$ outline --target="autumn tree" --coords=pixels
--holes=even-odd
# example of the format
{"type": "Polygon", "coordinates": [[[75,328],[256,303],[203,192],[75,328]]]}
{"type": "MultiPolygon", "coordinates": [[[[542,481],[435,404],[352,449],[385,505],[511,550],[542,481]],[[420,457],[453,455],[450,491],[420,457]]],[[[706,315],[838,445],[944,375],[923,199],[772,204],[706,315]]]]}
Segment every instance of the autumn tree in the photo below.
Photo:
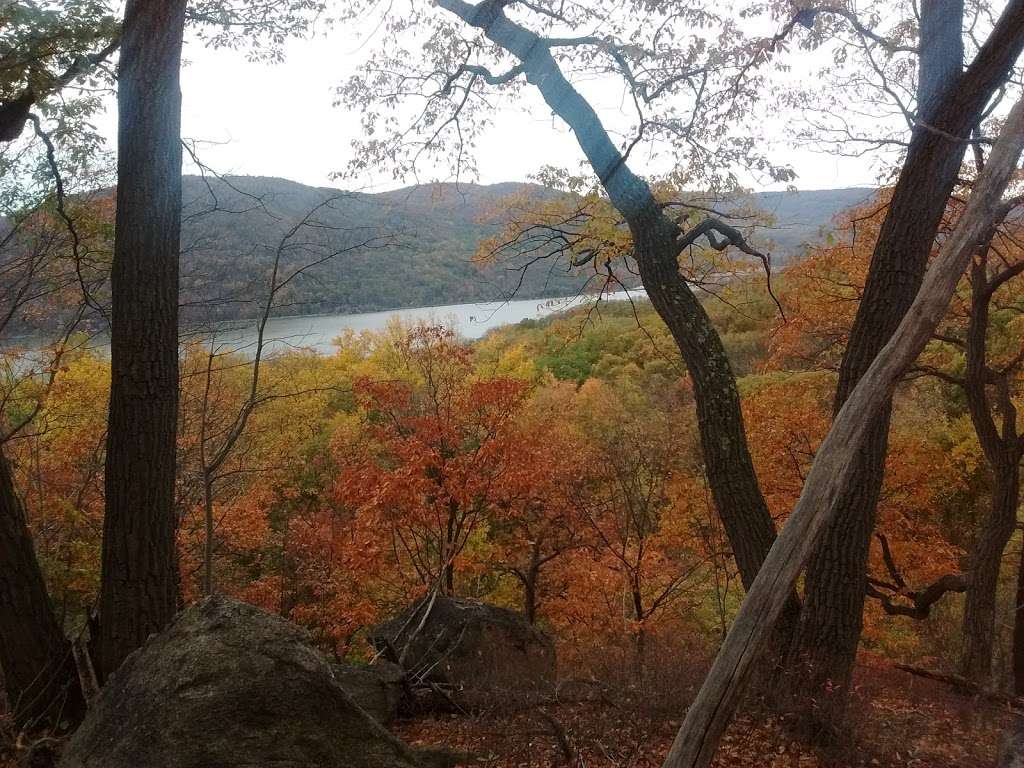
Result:
{"type": "Polygon", "coordinates": [[[963,647],[960,672],[970,679],[987,682],[992,672],[998,579],[1006,547],[1017,525],[1017,513],[1020,502],[1020,464],[1024,451],[1024,442],[1020,438],[1016,407],[1024,352],[1020,349],[1018,324],[1020,297],[1019,275],[1024,271],[1016,222],[1008,222],[979,245],[949,319],[936,337],[932,354],[923,362],[921,369],[961,389],[991,480],[989,513],[982,518],[967,566],[969,579],[963,619],[963,647]]]}
{"type": "Polygon", "coordinates": [[[738,701],[738,695],[789,596],[789,592],[823,532],[842,507],[837,503],[855,473],[853,460],[866,444],[872,420],[880,415],[897,384],[926,345],[942,319],[962,273],[976,249],[1005,214],[1004,193],[1015,175],[1024,143],[1024,102],[1018,102],[1011,111],[954,232],[942,245],[906,317],[840,411],[817,452],[797,504],[750,589],[704,683],[674,741],[664,765],[673,767],[710,765],[724,729],[738,701]]]}
{"type": "MultiPolygon", "coordinates": [[[[661,142],[678,156],[677,186],[712,187],[733,181],[730,169],[739,164],[779,181],[792,178],[789,169],[773,167],[758,154],[753,141],[734,128],[745,120],[756,88],[755,65],[767,58],[798,21],[791,17],[777,37],[749,39],[734,19],[711,4],[695,3],[629,7],[563,8],[495,0],[472,4],[458,0],[442,0],[433,8],[418,6],[406,16],[388,15],[385,21],[389,42],[414,29],[423,36],[424,61],[410,60],[402,45],[383,45],[361,74],[343,89],[349,103],[364,110],[364,123],[370,138],[363,142],[357,167],[388,161],[398,176],[410,171],[422,156],[449,156],[458,170],[468,163],[469,143],[483,124],[491,95],[521,92],[531,84],[547,106],[571,129],[592,172],[631,235],[631,253],[650,299],[672,335],[691,376],[710,486],[745,584],[750,585],[776,533],[760,490],[747,446],[738,392],[726,351],[706,311],[678,266],[681,253],[699,240],[719,248],[746,245],[739,231],[698,207],[682,207],[684,214],[670,214],[632,165],[632,150],[642,142],[661,142]],[[594,72],[624,83],[637,113],[627,131],[631,137],[620,147],[581,89],[582,79],[594,72]],[[429,106],[414,125],[381,134],[376,131],[398,100],[424,98],[429,106]]],[[[782,632],[796,620],[796,599],[788,606],[782,632]]]]}
{"type": "Polygon", "coordinates": [[[573,490],[573,502],[591,529],[589,548],[611,576],[611,592],[621,595],[619,603],[634,645],[634,682],[644,681],[648,637],[659,617],[676,609],[688,599],[694,601],[708,575],[709,565],[698,540],[687,532],[687,521],[679,516],[681,507],[674,494],[674,480],[682,468],[685,435],[674,420],[635,389],[622,384],[617,392],[598,381],[587,382],[581,389],[575,411],[585,443],[581,456],[580,478],[573,490]]]}
{"type": "MultiPolygon", "coordinates": [[[[947,562],[946,573],[933,572],[935,580],[915,588],[908,588],[886,537],[879,537],[882,568],[868,578],[867,595],[880,599],[886,612],[926,619],[932,606],[950,591],[967,591],[962,669],[967,678],[986,679],[991,671],[997,580],[1003,553],[1016,524],[1017,495],[1013,493],[1016,441],[1013,399],[1016,387],[1019,348],[1014,342],[1012,319],[1018,291],[1015,278],[1019,272],[1016,224],[1001,221],[986,244],[982,245],[956,295],[951,310],[913,374],[934,377],[962,392],[976,437],[992,475],[990,513],[982,518],[977,539],[968,533],[969,564],[963,573],[947,562]],[[891,600],[901,592],[912,600],[902,608],[891,600]]],[[[788,273],[785,300],[790,311],[789,320],[773,338],[773,359],[817,367],[836,368],[848,337],[888,198],[888,193],[852,212],[831,243],[815,250],[788,273]]],[[[899,436],[889,452],[884,487],[906,481],[906,470],[913,465],[904,437],[899,436]]],[[[943,216],[942,234],[949,233],[963,207],[954,197],[943,216]]],[[[927,488],[927,478],[919,478],[913,485],[927,488]]],[[[945,483],[952,489],[955,479],[946,472],[945,483]]],[[[879,509],[884,517],[886,504],[884,500],[879,509]]]]}
{"type": "Polygon", "coordinates": [[[107,677],[133,649],[170,620],[177,606],[174,561],[174,494],[178,397],[178,261],[180,244],[182,159],[180,74],[182,41],[188,9],[201,29],[215,20],[218,28],[211,41],[214,45],[243,40],[249,45],[269,41],[272,56],[291,29],[307,29],[307,15],[321,5],[299,0],[272,11],[247,5],[235,10],[215,1],[187,9],[184,2],[157,4],[128,2],[121,31],[118,83],[118,173],[114,256],[111,272],[111,391],[105,477],[106,503],[98,649],[100,673],[107,677]]]}
{"type": "MultiPolygon", "coordinates": [[[[998,98],[1024,46],[1024,4],[1010,1],[965,69],[965,54],[964,3],[938,1],[922,3],[916,46],[901,39],[906,27],[897,24],[893,36],[872,28],[874,23],[849,11],[809,8],[807,12],[820,14],[826,35],[830,24],[851,25],[855,48],[861,49],[879,75],[874,92],[882,103],[896,102],[906,118],[906,151],[874,248],[871,265],[840,369],[835,405],[837,413],[899,324],[917,292],[949,198],[957,181],[966,144],[974,132],[980,132],[993,98],[998,98]],[[887,78],[901,71],[896,63],[910,54],[918,55],[916,90],[910,82],[894,90],[887,78]]],[[[857,478],[848,487],[840,509],[808,565],[800,630],[790,661],[792,691],[805,705],[801,707],[811,728],[827,736],[841,719],[862,626],[867,560],[883,473],[891,406],[887,406],[879,413],[857,462],[857,478]],[[806,706],[808,690],[818,691],[813,708],[806,706]]]]}
{"type": "Polygon", "coordinates": [[[516,436],[511,459],[505,466],[496,491],[495,513],[488,522],[487,542],[493,549],[490,556],[498,572],[512,577],[521,594],[521,612],[530,623],[536,622],[548,597],[563,585],[551,583],[551,575],[568,555],[586,546],[592,539],[573,499],[573,489],[580,486],[579,467],[586,459],[580,448],[579,437],[566,421],[565,416],[571,401],[569,392],[563,387],[551,387],[536,393],[517,416],[515,426],[516,436]]]}
{"type": "Polygon", "coordinates": [[[514,460],[515,420],[527,399],[528,383],[511,379],[481,379],[473,375],[471,351],[442,326],[413,327],[395,351],[407,381],[357,381],[356,392],[371,427],[370,438],[338,477],[337,497],[355,510],[355,527],[372,537],[383,531],[396,561],[390,567],[411,570],[421,589],[449,595],[456,594],[465,551],[495,512],[506,470],[514,460]]]}
{"type": "Polygon", "coordinates": [[[288,227],[277,243],[265,246],[272,254],[265,285],[260,287],[256,303],[259,309],[255,325],[256,337],[252,349],[239,349],[229,341],[219,341],[215,326],[204,344],[206,363],[201,375],[203,382],[198,400],[196,451],[201,488],[205,533],[203,592],[208,595],[215,592],[213,564],[216,545],[214,512],[215,488],[224,478],[240,471],[236,465],[225,474],[225,465],[233,455],[255,412],[269,402],[305,394],[303,390],[268,389],[262,376],[264,365],[273,354],[276,341],[267,330],[273,315],[280,310],[283,292],[296,289],[304,280],[315,277],[318,269],[334,260],[361,250],[385,246],[390,241],[369,228],[345,228],[325,222],[324,214],[334,210],[344,195],[330,195],[320,201],[288,227]],[[220,394],[216,385],[220,369],[245,369],[248,379],[245,395],[226,414],[224,407],[217,408],[212,401],[220,394]]]}

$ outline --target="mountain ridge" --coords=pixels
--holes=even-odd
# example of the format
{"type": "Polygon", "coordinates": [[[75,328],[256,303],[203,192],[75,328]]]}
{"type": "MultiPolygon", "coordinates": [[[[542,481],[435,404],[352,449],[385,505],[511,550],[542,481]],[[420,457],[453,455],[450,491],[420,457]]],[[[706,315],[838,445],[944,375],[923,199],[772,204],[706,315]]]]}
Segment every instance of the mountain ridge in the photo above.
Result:
{"type": "MultiPolygon", "coordinates": [[[[518,262],[480,265],[471,259],[481,240],[498,232],[501,220],[490,223],[505,197],[525,190],[543,198],[561,193],[532,183],[430,183],[377,192],[348,191],[266,176],[183,177],[181,289],[182,320],[190,324],[258,317],[267,298],[269,274],[276,257],[286,284],[275,296],[273,316],[342,314],[499,301],[511,298],[540,299],[576,295],[595,274],[570,270],[564,260],[521,258],[518,262]]],[[[800,192],[760,192],[741,197],[731,205],[746,209],[752,204],[775,216],[776,224],[757,233],[754,240],[781,266],[828,230],[836,213],[867,200],[875,191],[864,188],[841,188],[800,192]]],[[[53,322],[70,308],[55,305],[43,313],[53,322]]],[[[92,298],[105,304],[106,287],[100,283],[92,298]]],[[[113,195],[109,188],[92,193],[98,197],[113,195]]],[[[637,276],[628,276],[630,286],[638,284],[637,276]]]]}

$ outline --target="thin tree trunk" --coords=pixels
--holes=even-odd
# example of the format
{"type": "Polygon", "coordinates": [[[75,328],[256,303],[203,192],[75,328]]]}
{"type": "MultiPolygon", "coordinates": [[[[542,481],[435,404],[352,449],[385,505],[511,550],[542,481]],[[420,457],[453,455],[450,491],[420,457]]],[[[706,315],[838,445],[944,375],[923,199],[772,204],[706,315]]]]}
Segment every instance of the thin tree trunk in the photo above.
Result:
{"type": "Polygon", "coordinates": [[[538,587],[540,576],[541,559],[539,549],[539,542],[534,542],[531,551],[530,562],[524,574],[522,574],[524,614],[528,622],[532,625],[536,623],[538,595],[538,587]]]}
{"type": "Polygon", "coordinates": [[[180,72],[185,0],[146,1],[129,0],[125,10],[118,84],[118,175],[114,257],[112,266],[111,387],[105,481],[106,499],[100,604],[99,670],[105,679],[150,635],[163,629],[175,613],[177,586],[174,581],[175,479],[178,384],[178,264],[181,213],[180,72]]]}
{"type": "Polygon", "coordinates": [[[948,303],[971,254],[989,233],[999,213],[1000,198],[1016,168],[1024,143],[1024,100],[1015,105],[975,187],[959,225],[943,245],[904,320],[847,399],[815,457],[798,502],[747,595],[707,678],[693,703],[665,761],[666,768],[706,768],[710,763],[753,666],[805,563],[831,521],[840,510],[838,504],[854,475],[853,464],[867,437],[871,424],[882,412],[899,379],[922,350],[945,313],[948,303]]]}
{"type": "Polygon", "coordinates": [[[37,559],[21,498],[17,494],[10,464],[0,449],[0,589],[0,668],[15,724],[29,730],[42,726],[56,726],[61,719],[75,724],[84,712],[84,705],[70,644],[54,614],[43,575],[37,559]]]}
{"type": "Polygon", "coordinates": [[[1018,568],[1014,608],[1014,628],[1012,654],[1012,666],[1014,689],[1014,694],[1018,697],[1024,696],[1024,546],[1022,546],[1018,568]]]}
{"type": "MultiPolygon", "coordinates": [[[[678,261],[683,233],[663,212],[647,183],[633,172],[607,132],[591,105],[567,80],[541,37],[504,16],[501,3],[482,2],[475,6],[461,0],[438,0],[438,5],[484,33],[490,40],[520,60],[528,80],[536,86],[549,107],[569,125],[610,200],[629,225],[642,281],[654,307],[671,332],[693,381],[699,428],[711,493],[733,550],[744,585],[750,587],[776,535],[775,526],[761,492],[748,448],[738,391],[725,348],[708,315],[680,274],[678,261]]],[[[779,623],[779,633],[787,638],[799,611],[794,592],[779,623]]]]}
{"type": "Polygon", "coordinates": [[[963,644],[960,667],[961,676],[984,685],[991,679],[995,631],[998,584],[1004,552],[1016,527],[1020,485],[1019,457],[1017,462],[993,466],[993,485],[990,512],[981,531],[971,556],[970,577],[965,601],[962,626],[963,644]]]}
{"type": "MultiPolygon", "coordinates": [[[[1005,80],[1024,46],[1024,1],[1012,1],[974,61],[962,75],[962,0],[929,0],[923,4],[920,39],[919,118],[924,125],[916,128],[875,247],[868,276],[841,367],[835,405],[838,411],[904,317],[917,292],[948,200],[958,176],[965,146],[948,138],[969,136],[996,90],[1005,80]]],[[[842,720],[861,632],[866,585],[866,568],[877,503],[883,481],[891,402],[885,402],[876,414],[852,468],[852,479],[838,505],[838,511],[808,563],[803,611],[789,663],[788,695],[795,698],[804,722],[817,735],[826,737],[842,720]]]]}
{"type": "Polygon", "coordinates": [[[215,546],[215,527],[212,480],[206,476],[204,480],[204,530],[205,534],[204,547],[204,579],[203,590],[206,597],[214,594],[214,575],[213,562],[215,546]]]}
{"type": "Polygon", "coordinates": [[[1020,463],[1024,447],[1018,435],[1016,413],[1006,372],[996,373],[988,366],[987,351],[991,301],[999,282],[989,282],[988,265],[991,242],[986,242],[979,250],[970,270],[971,306],[965,341],[965,374],[963,387],[972,423],[991,476],[990,512],[983,521],[972,553],[962,626],[963,644],[960,667],[962,676],[984,685],[991,680],[998,586],[1003,555],[1016,526],[1020,492],[1020,463]],[[989,390],[993,391],[995,402],[990,399],[989,390]],[[996,413],[1001,423],[997,424],[996,413]]]}
{"type": "Polygon", "coordinates": [[[634,681],[638,686],[642,686],[645,680],[646,640],[644,618],[643,599],[636,581],[637,574],[633,573],[634,581],[631,588],[631,595],[633,618],[636,623],[634,642],[634,681]]]}
{"type": "Polygon", "coordinates": [[[532,625],[536,623],[537,600],[536,595],[536,584],[532,579],[528,579],[523,582],[524,593],[523,594],[523,613],[528,623],[532,625]]]}

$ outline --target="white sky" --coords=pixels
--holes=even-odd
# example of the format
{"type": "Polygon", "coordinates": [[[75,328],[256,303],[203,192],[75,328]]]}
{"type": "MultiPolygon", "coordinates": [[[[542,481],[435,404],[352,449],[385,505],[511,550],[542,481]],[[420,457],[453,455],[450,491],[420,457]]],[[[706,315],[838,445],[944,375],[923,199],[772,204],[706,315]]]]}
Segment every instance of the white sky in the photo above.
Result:
{"type": "MultiPolygon", "coordinates": [[[[384,171],[367,178],[331,180],[331,174],[345,169],[352,155],[351,141],[360,135],[359,115],[332,105],[335,88],[352,75],[364,55],[358,38],[342,28],[310,40],[295,40],[288,43],[285,63],[274,65],[248,62],[241,52],[208,49],[193,41],[185,45],[186,66],[182,76],[184,137],[212,143],[201,147],[202,162],[223,174],[278,176],[311,185],[359,188],[369,191],[398,187],[416,180],[395,181],[384,171]]],[[[475,155],[480,182],[522,181],[545,165],[576,168],[583,158],[569,130],[547,111],[530,89],[522,90],[519,103],[505,103],[495,116],[494,124],[480,140],[475,155]]],[[[794,186],[804,189],[873,185],[877,178],[870,161],[844,158],[791,146],[786,124],[780,121],[769,131],[774,137],[770,159],[791,164],[799,176],[794,186]]],[[[604,96],[609,102],[596,105],[609,126],[616,123],[622,93],[589,93],[592,99],[604,96]]],[[[100,123],[113,148],[116,131],[116,111],[110,108],[100,123]]],[[[655,164],[645,166],[644,158],[633,156],[634,169],[641,173],[668,170],[655,164]]]]}

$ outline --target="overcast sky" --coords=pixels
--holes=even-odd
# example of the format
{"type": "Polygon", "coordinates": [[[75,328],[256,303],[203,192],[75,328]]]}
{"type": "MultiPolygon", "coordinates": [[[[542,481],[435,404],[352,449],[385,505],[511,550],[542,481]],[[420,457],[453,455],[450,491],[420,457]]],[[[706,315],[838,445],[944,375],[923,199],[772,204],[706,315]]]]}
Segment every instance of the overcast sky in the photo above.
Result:
{"type": "MultiPolygon", "coordinates": [[[[352,155],[351,141],[360,134],[359,115],[332,105],[335,88],[353,73],[364,54],[359,39],[341,29],[311,40],[296,40],[288,44],[286,62],[275,65],[248,62],[240,52],[207,49],[195,42],[188,42],[184,53],[188,62],[183,73],[183,136],[210,143],[201,147],[202,160],[220,173],[277,176],[312,185],[381,190],[403,185],[385,173],[355,179],[331,180],[331,174],[344,170],[352,155]]],[[[522,181],[545,165],[577,168],[582,156],[570,132],[544,108],[537,96],[524,89],[526,103],[504,103],[475,152],[480,182],[522,181]]],[[[791,146],[787,124],[780,120],[771,128],[773,161],[790,163],[798,175],[796,187],[806,189],[872,185],[877,175],[869,161],[845,159],[791,146]]],[[[599,110],[608,125],[614,124],[622,94],[616,94],[614,86],[599,110]]],[[[654,173],[668,169],[634,156],[633,163],[641,173],[654,173]]],[[[116,135],[116,111],[110,108],[103,121],[104,132],[113,139],[116,135]]]]}

